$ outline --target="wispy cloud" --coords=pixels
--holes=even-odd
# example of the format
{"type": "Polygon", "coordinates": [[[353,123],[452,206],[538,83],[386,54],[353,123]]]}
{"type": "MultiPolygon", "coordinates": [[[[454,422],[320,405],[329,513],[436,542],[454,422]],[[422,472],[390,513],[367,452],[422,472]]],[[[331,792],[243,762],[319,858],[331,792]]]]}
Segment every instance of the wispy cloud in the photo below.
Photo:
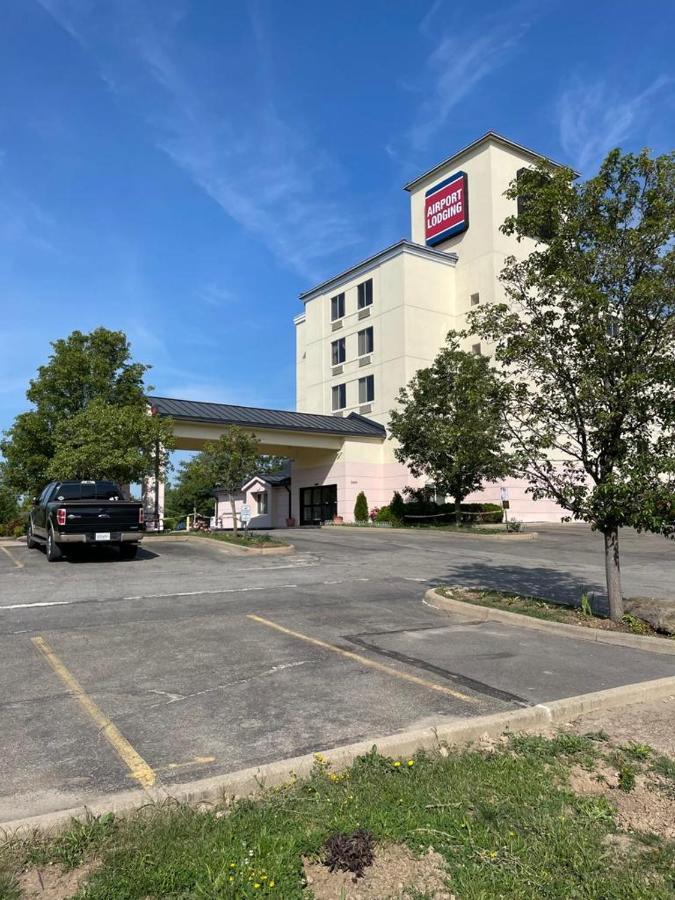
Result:
{"type": "Polygon", "coordinates": [[[266,35],[264,18],[255,4],[248,6],[251,54],[248,63],[255,76],[248,80],[254,92],[244,107],[236,80],[224,76],[217,93],[199,71],[200,62],[182,29],[182,7],[175,3],[162,3],[161,12],[145,2],[112,3],[113,20],[103,26],[100,8],[88,0],[40,0],[44,8],[95,59],[100,75],[119,103],[130,102],[152,129],[154,144],[235,221],[267,245],[285,265],[311,279],[321,275],[327,258],[359,243],[354,216],[340,193],[345,178],[337,162],[314,142],[307,127],[279,111],[274,92],[273,41],[266,35]]]}
{"type": "Polygon", "coordinates": [[[406,88],[421,95],[412,124],[405,134],[403,148],[397,142],[386,147],[390,155],[410,158],[424,150],[447,124],[458,105],[470,95],[478,85],[492,75],[512,58],[529,27],[532,14],[528,3],[517,4],[486,20],[474,19],[467,27],[459,27],[455,16],[448,16],[443,0],[435,0],[420,22],[419,31],[423,38],[432,43],[425,60],[419,84],[407,84],[406,88]]]}
{"type": "Polygon", "coordinates": [[[628,140],[653,115],[654,105],[668,86],[672,86],[673,80],[665,75],[660,75],[645,87],[632,93],[621,90],[604,79],[593,81],[576,76],[572,82],[562,93],[558,101],[557,108],[561,145],[569,162],[585,174],[595,170],[607,152],[628,140]]]}
{"type": "Polygon", "coordinates": [[[196,297],[211,307],[219,308],[230,305],[237,302],[238,298],[237,294],[230,289],[215,283],[209,283],[196,290],[196,297]]]}

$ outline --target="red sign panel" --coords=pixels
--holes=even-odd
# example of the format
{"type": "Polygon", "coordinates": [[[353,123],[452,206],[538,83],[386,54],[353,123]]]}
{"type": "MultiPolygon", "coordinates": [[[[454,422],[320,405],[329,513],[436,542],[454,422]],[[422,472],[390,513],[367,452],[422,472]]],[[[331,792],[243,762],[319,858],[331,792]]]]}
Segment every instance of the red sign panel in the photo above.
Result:
{"type": "Polygon", "coordinates": [[[468,225],[468,181],[466,173],[458,172],[428,190],[425,195],[425,237],[427,245],[432,246],[441,242],[467,229],[468,225]]]}

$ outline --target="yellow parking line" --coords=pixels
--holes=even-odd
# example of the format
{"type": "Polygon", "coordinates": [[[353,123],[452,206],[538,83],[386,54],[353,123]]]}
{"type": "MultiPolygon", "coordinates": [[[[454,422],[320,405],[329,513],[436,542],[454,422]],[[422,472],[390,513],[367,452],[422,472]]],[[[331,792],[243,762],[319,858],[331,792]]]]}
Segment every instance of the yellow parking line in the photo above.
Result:
{"type": "Polygon", "coordinates": [[[16,567],[20,568],[24,568],[24,563],[16,559],[11,553],[7,547],[0,545],[0,547],[9,558],[13,562],[16,567]]]}
{"type": "Polygon", "coordinates": [[[252,620],[281,632],[338,654],[342,656],[384,673],[418,685],[430,690],[445,694],[469,703],[476,704],[480,703],[480,699],[469,696],[460,692],[417,676],[406,673],[353,652],[346,650],[324,641],[284,627],[269,620],[254,614],[250,614],[246,617],[252,620]]]}
{"type": "Polygon", "coordinates": [[[56,674],[99,728],[106,739],[129,770],[131,775],[146,790],[152,787],[156,780],[156,773],[135,750],[114,724],[93,701],[43,638],[39,636],[31,639],[36,648],[40,651],[56,674]]]}

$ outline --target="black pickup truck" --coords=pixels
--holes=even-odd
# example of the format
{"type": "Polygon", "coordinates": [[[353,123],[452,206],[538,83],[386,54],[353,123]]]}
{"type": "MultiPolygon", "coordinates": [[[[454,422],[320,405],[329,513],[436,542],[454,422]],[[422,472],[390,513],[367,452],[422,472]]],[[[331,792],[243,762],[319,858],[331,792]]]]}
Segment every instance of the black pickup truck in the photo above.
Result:
{"type": "Polygon", "coordinates": [[[35,500],[29,516],[27,543],[29,549],[41,544],[45,544],[47,559],[51,562],[60,558],[65,544],[117,545],[122,558],[134,558],[145,529],[143,506],[141,502],[126,499],[118,485],[110,481],[64,481],[49,483],[35,500]]]}

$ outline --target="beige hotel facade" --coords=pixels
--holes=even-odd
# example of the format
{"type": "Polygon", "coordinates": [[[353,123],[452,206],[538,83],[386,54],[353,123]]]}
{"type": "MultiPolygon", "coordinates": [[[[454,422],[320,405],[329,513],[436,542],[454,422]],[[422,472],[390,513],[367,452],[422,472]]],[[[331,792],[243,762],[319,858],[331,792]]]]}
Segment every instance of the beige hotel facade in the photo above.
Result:
{"type": "MultiPolygon", "coordinates": [[[[431,365],[450,329],[463,330],[470,308],[505,299],[499,276],[507,255],[525,255],[535,247],[529,238],[520,243],[499,231],[507,216],[516,212],[516,203],[503,195],[520,169],[536,166],[543,156],[491,131],[404,186],[410,202],[410,236],[302,293],[303,310],[294,320],[296,335],[296,412],[150,398],[159,413],[173,417],[178,448],[197,450],[231,423],[249,428],[259,438],[261,451],[282,455],[291,460],[289,477],[282,484],[256,481],[244,488],[236,506],[250,506],[252,527],[282,527],[286,524],[316,524],[338,515],[351,522],[357,493],[365,491],[370,509],[390,503],[394,491],[418,484],[406,467],[395,459],[394,444],[385,431],[399,391],[420,368],[431,365]]],[[[551,501],[533,501],[523,482],[513,478],[487,486],[467,501],[500,502],[500,488],[507,488],[512,516],[523,521],[559,521],[563,511],[551,501]]],[[[223,496],[217,502],[216,517],[223,527],[231,526],[230,502],[223,496]]],[[[490,348],[469,337],[464,349],[489,355],[490,348]]],[[[148,504],[161,512],[163,502],[150,489],[148,504]]]]}
{"type": "MultiPolygon", "coordinates": [[[[404,186],[410,198],[411,236],[300,295],[305,310],[295,318],[297,387],[296,408],[301,411],[345,416],[356,412],[386,426],[400,388],[408,383],[418,369],[431,365],[450,329],[460,330],[466,327],[466,315],[472,307],[505,299],[499,276],[507,255],[526,255],[535,244],[501,234],[500,226],[516,205],[503,194],[520,169],[538,164],[542,155],[490,132],[404,186]],[[449,202],[440,212],[449,211],[447,222],[434,222],[434,209],[443,203],[443,184],[450,198],[464,205],[458,217],[449,202]]],[[[302,482],[338,483],[338,513],[351,519],[356,493],[365,490],[370,506],[388,504],[394,491],[416,483],[406,468],[395,460],[393,442],[389,438],[368,447],[347,448],[329,467],[302,472],[302,482]]],[[[521,481],[511,479],[489,486],[468,500],[500,502],[500,487],[507,487],[512,515],[526,521],[559,521],[562,512],[553,502],[532,500],[521,481]]],[[[468,338],[464,350],[490,353],[476,338],[468,338]]]]}

